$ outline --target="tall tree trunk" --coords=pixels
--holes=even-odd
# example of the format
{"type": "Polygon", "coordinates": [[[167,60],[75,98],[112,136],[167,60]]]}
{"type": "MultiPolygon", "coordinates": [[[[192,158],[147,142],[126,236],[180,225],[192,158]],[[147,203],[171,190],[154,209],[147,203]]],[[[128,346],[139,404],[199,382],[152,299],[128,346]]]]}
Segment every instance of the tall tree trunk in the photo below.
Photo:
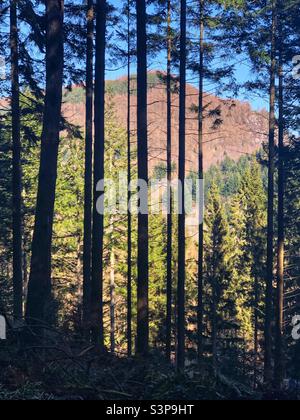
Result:
{"type": "Polygon", "coordinates": [[[217,318],[218,312],[217,314],[218,306],[217,291],[216,268],[217,262],[214,257],[213,265],[212,282],[212,349],[213,367],[215,375],[217,374],[218,368],[218,325],[217,318]]]}
{"type": "MultiPolygon", "coordinates": [[[[203,165],[203,99],[204,91],[203,93],[204,85],[204,0],[200,0],[200,49],[199,72],[199,92],[198,115],[198,141],[199,145],[198,166],[198,176],[199,180],[203,180],[204,176],[203,165]]],[[[203,352],[203,259],[204,255],[203,251],[204,245],[204,239],[203,220],[200,220],[199,228],[198,249],[198,356],[199,362],[202,358],[203,352]]],[[[202,213],[202,205],[203,207],[202,198],[199,193],[199,218],[202,213]]]]}
{"type": "Polygon", "coordinates": [[[29,240],[28,239],[25,231],[22,232],[24,232],[23,237],[23,260],[22,264],[23,270],[23,290],[24,302],[28,301],[27,300],[28,282],[28,257],[27,245],[29,240]]]}
{"type": "MultiPolygon", "coordinates": [[[[278,256],[277,265],[277,289],[276,322],[276,338],[275,361],[275,382],[278,389],[282,388],[284,377],[284,352],[283,345],[284,323],[284,259],[285,253],[284,249],[285,243],[284,203],[285,183],[284,145],[284,85],[283,62],[283,34],[282,21],[283,17],[280,13],[279,22],[279,120],[279,148],[278,152],[279,156],[278,171],[278,237],[277,252],[278,256]]],[[[280,3],[280,11],[282,14],[283,5],[281,0],[280,3]]]]}
{"type": "Polygon", "coordinates": [[[274,184],[275,162],[275,132],[276,120],[275,113],[276,91],[276,41],[277,19],[277,4],[276,0],[272,0],[272,29],[270,81],[270,103],[269,126],[269,158],[268,181],[268,218],[267,241],[267,264],[266,299],[265,332],[265,350],[264,373],[265,383],[270,386],[272,379],[272,340],[273,301],[273,284],[274,252],[274,184]]]}
{"type": "MultiPolygon", "coordinates": [[[[146,24],[146,4],[145,0],[136,0],[137,18],[137,127],[138,149],[138,177],[140,181],[144,181],[148,184],[148,155],[147,110],[147,47],[146,24]]],[[[149,348],[149,309],[148,294],[149,272],[149,245],[148,222],[148,214],[143,214],[139,211],[138,218],[138,273],[137,302],[138,306],[137,311],[137,353],[141,355],[147,355],[149,348]]],[[[142,199],[148,200],[147,196],[142,199]]]]}
{"type": "Polygon", "coordinates": [[[45,320],[47,306],[51,300],[51,255],[53,222],[57,172],[57,166],[62,97],[64,54],[63,20],[64,12],[64,0],[46,0],[46,80],[45,103],[41,144],[41,153],[35,223],[32,244],[31,268],[29,281],[26,316],[27,320],[30,324],[45,320]]]}
{"type": "MultiPolygon", "coordinates": [[[[132,357],[132,221],[130,204],[131,202],[131,191],[128,187],[128,198],[127,196],[128,209],[127,220],[128,218],[127,235],[127,304],[127,351],[128,357],[132,357]]],[[[130,22],[131,17],[130,8],[130,0],[128,0],[128,27],[127,29],[128,33],[127,70],[127,181],[129,186],[131,182],[131,45],[130,22]]]]}
{"type": "Polygon", "coordinates": [[[104,350],[103,302],[103,247],[104,225],[104,209],[99,213],[97,209],[97,202],[102,192],[97,191],[97,183],[104,180],[104,157],[105,135],[105,61],[106,39],[106,19],[107,5],[105,0],[97,0],[96,7],[96,53],[95,76],[95,95],[94,106],[95,128],[94,157],[94,190],[93,211],[92,244],[92,259],[91,306],[92,313],[91,318],[93,343],[100,350],[104,350]]]}
{"type": "Polygon", "coordinates": [[[180,82],[179,105],[179,181],[182,187],[181,208],[178,217],[178,292],[178,339],[177,362],[178,370],[183,371],[185,364],[185,291],[186,263],[185,230],[185,145],[186,123],[186,0],[181,0],[181,11],[180,26],[181,30],[180,41],[180,82]]]}
{"type": "Polygon", "coordinates": [[[167,226],[167,293],[166,330],[166,355],[168,360],[171,360],[172,342],[172,190],[171,186],[172,178],[172,102],[171,79],[172,40],[171,21],[171,0],[168,0],[167,5],[167,17],[168,21],[167,34],[167,172],[168,194],[168,203],[167,226]]]}
{"type": "Polygon", "coordinates": [[[23,284],[22,261],[22,190],[21,181],[22,177],[21,172],[21,150],[20,127],[20,104],[19,73],[18,33],[17,10],[17,0],[10,0],[10,35],[11,57],[11,87],[12,131],[12,139],[13,161],[12,177],[13,213],[13,268],[14,314],[14,319],[21,319],[23,315],[23,284]]]}
{"type": "Polygon", "coordinates": [[[114,354],[115,352],[115,253],[114,248],[113,246],[110,255],[110,320],[111,328],[110,333],[111,349],[111,353],[114,354]]]}
{"type": "Polygon", "coordinates": [[[258,326],[259,318],[259,287],[258,278],[259,277],[255,276],[254,291],[255,304],[254,311],[254,376],[253,374],[254,378],[253,380],[254,384],[254,389],[256,389],[257,385],[258,366],[258,362],[259,338],[258,336],[259,332],[259,324],[258,326]]]}
{"type": "MultiPolygon", "coordinates": [[[[116,326],[115,319],[115,259],[114,240],[114,236],[115,218],[116,217],[112,216],[109,221],[110,227],[110,242],[111,246],[109,258],[110,264],[109,263],[110,273],[110,282],[109,286],[110,296],[110,350],[113,355],[115,352],[115,324],[116,326]]],[[[113,173],[113,162],[114,156],[111,152],[110,158],[109,169],[109,173],[111,177],[113,173]]]]}
{"type": "Polygon", "coordinates": [[[93,67],[94,49],[93,45],[94,31],[94,9],[93,0],[88,0],[87,9],[87,28],[86,73],[86,124],[85,159],[85,174],[84,207],[84,230],[83,253],[83,326],[86,336],[89,337],[91,301],[91,259],[92,237],[92,175],[93,153],[93,67]]]}

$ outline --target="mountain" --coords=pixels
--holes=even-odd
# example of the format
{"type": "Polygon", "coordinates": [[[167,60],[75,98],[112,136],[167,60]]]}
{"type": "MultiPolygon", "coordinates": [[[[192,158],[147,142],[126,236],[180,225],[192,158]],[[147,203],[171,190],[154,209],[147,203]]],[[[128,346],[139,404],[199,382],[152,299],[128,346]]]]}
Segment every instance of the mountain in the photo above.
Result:
{"type": "MultiPolygon", "coordinates": [[[[226,100],[210,95],[205,96],[206,115],[211,114],[205,119],[204,128],[204,145],[205,167],[206,171],[211,165],[221,163],[227,155],[235,160],[246,154],[252,154],[259,150],[267,139],[268,119],[268,113],[264,111],[257,112],[252,109],[249,103],[236,100],[226,100]]],[[[166,160],[166,91],[159,78],[152,72],[148,79],[149,90],[148,94],[149,146],[149,164],[151,169],[158,165],[162,165],[166,160]]],[[[187,170],[197,170],[197,108],[198,92],[196,88],[191,85],[187,85],[187,125],[186,148],[187,170]]],[[[107,81],[108,96],[114,104],[117,121],[126,129],[127,113],[127,78],[122,78],[116,81],[107,81]]],[[[80,87],[74,87],[71,92],[65,92],[64,99],[63,112],[70,121],[84,127],[85,110],[84,101],[84,90],[80,87]]],[[[178,155],[178,93],[173,93],[172,98],[172,125],[173,161],[177,165],[178,155]]],[[[135,80],[133,80],[131,116],[132,122],[132,136],[136,134],[136,105],[135,80]]]]}
{"type": "MultiPolygon", "coordinates": [[[[237,161],[241,156],[254,153],[260,149],[263,143],[267,141],[268,125],[268,111],[254,111],[249,103],[236,100],[224,100],[215,96],[207,94],[205,98],[206,115],[214,113],[214,117],[206,117],[204,125],[204,165],[206,170],[212,165],[221,163],[227,156],[237,161]]],[[[166,103],[166,92],[165,87],[156,73],[149,73],[148,86],[149,161],[150,171],[158,165],[163,165],[166,161],[166,120],[167,116],[166,103]]],[[[186,147],[186,159],[187,171],[197,170],[197,130],[198,126],[197,117],[197,110],[198,90],[191,85],[187,85],[187,124],[186,147]]],[[[74,86],[71,91],[65,90],[63,104],[63,113],[69,121],[84,128],[85,124],[85,96],[84,89],[79,86],[74,86]]],[[[113,103],[118,123],[125,128],[127,123],[127,78],[120,78],[119,80],[106,82],[108,100],[113,103]]],[[[176,168],[178,159],[178,120],[179,102],[178,93],[172,93],[172,135],[173,161],[176,168]]],[[[132,82],[131,115],[132,124],[131,128],[133,139],[136,133],[136,83],[134,77],[132,82]]]]}

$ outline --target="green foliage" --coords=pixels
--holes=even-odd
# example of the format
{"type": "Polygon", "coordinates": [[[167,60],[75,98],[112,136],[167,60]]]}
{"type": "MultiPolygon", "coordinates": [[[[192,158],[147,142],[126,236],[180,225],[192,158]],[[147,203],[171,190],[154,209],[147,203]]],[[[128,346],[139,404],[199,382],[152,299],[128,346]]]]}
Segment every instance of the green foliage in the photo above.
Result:
{"type": "MultiPolygon", "coordinates": [[[[113,97],[120,95],[127,95],[128,84],[127,83],[127,78],[115,80],[106,80],[106,90],[107,94],[113,97]]],[[[63,100],[65,103],[76,104],[83,104],[85,101],[85,91],[84,87],[78,86],[73,86],[72,88],[64,91],[63,100]]],[[[154,88],[161,83],[161,79],[159,73],[154,72],[148,74],[148,89],[154,88]]],[[[132,94],[135,95],[136,93],[136,76],[132,74],[131,79],[131,84],[132,94]]]]}
{"type": "MultiPolygon", "coordinates": [[[[205,223],[205,262],[206,294],[205,298],[207,307],[207,312],[208,334],[211,338],[211,344],[210,351],[214,356],[215,360],[214,364],[216,369],[217,368],[220,351],[226,345],[227,337],[235,337],[235,332],[238,328],[235,321],[236,308],[230,292],[233,278],[233,273],[231,261],[231,249],[229,224],[226,215],[224,205],[222,204],[220,191],[214,182],[209,192],[206,210],[205,223]]],[[[230,341],[234,344],[234,339],[230,341]]]]}
{"type": "Polygon", "coordinates": [[[152,215],[149,222],[150,224],[150,250],[149,275],[150,289],[149,293],[150,305],[150,328],[152,340],[155,347],[164,343],[166,301],[166,280],[167,272],[166,268],[167,254],[166,244],[167,230],[166,218],[160,215],[152,215]]]}
{"type": "MultiPolygon", "coordinates": [[[[286,312],[286,321],[287,325],[291,325],[292,318],[296,315],[300,315],[299,293],[300,281],[300,260],[299,249],[300,227],[300,145],[299,139],[294,139],[289,150],[287,149],[285,155],[286,180],[285,187],[286,198],[285,201],[285,212],[286,234],[285,246],[286,268],[285,290],[286,290],[285,304],[288,309],[286,312]]],[[[288,365],[288,372],[291,377],[299,380],[300,364],[300,349],[299,342],[294,342],[290,337],[291,328],[287,328],[288,334],[287,341],[291,348],[291,356],[288,365]]]]}
{"type": "MultiPolygon", "coordinates": [[[[244,172],[239,172],[240,178],[234,194],[222,197],[219,188],[213,180],[208,195],[205,222],[205,275],[206,281],[205,296],[208,327],[207,335],[211,337],[214,310],[217,316],[218,353],[222,360],[227,359],[225,371],[235,364],[237,369],[239,354],[246,352],[254,346],[255,321],[258,334],[262,334],[263,324],[262,314],[264,310],[264,269],[266,257],[265,241],[266,217],[266,193],[263,183],[263,171],[254,158],[247,160],[244,172]]],[[[218,183],[223,187],[223,191],[227,191],[226,180],[227,171],[223,182],[219,179],[218,183]]],[[[225,166],[235,168],[246,163],[244,162],[233,165],[227,162],[225,166]]],[[[222,177],[221,169],[218,175],[222,177]]]]}
{"type": "MultiPolygon", "coordinates": [[[[226,198],[226,199],[235,194],[238,193],[239,187],[245,171],[251,167],[253,160],[253,156],[242,156],[237,162],[227,157],[225,159],[221,164],[217,166],[213,166],[206,172],[205,176],[205,180],[206,196],[213,182],[216,182],[220,190],[221,195],[226,198]]],[[[262,176],[265,178],[267,174],[266,170],[264,170],[262,176]]]]}
{"type": "Polygon", "coordinates": [[[267,197],[264,189],[262,177],[262,170],[256,161],[252,160],[246,169],[242,177],[238,193],[233,199],[231,204],[230,215],[232,250],[234,254],[232,261],[234,271],[235,285],[233,292],[236,296],[237,318],[240,323],[242,337],[249,342],[253,339],[253,330],[254,308],[258,307],[262,312],[263,308],[264,267],[266,259],[266,251],[264,241],[267,222],[267,216],[266,209],[267,197]]]}
{"type": "MultiPolygon", "coordinates": [[[[167,167],[165,163],[160,163],[156,165],[153,170],[152,178],[156,180],[161,180],[166,179],[167,175],[167,167]]],[[[173,162],[171,166],[171,170],[173,174],[176,170],[176,166],[177,167],[175,162],[173,162]]]]}
{"type": "Polygon", "coordinates": [[[0,309],[10,312],[12,303],[11,298],[12,286],[10,281],[11,277],[10,273],[12,256],[11,253],[11,219],[12,215],[11,208],[11,182],[9,176],[11,172],[11,146],[9,137],[7,132],[4,128],[0,126],[0,175],[1,179],[0,190],[0,198],[1,196],[0,205],[1,218],[0,231],[0,291],[1,289],[0,298],[0,309]]]}
{"type": "MultiPolygon", "coordinates": [[[[104,259],[105,285],[105,311],[107,322],[111,323],[110,309],[112,308],[111,293],[115,293],[115,304],[112,306],[115,314],[115,332],[114,336],[116,343],[117,351],[126,351],[126,347],[127,287],[127,253],[128,225],[127,214],[119,214],[114,211],[105,216],[104,259]],[[110,282],[113,275],[114,287],[110,282]]],[[[115,106],[112,95],[107,105],[106,114],[105,173],[105,177],[111,181],[119,187],[120,176],[127,185],[127,135],[126,131],[115,124],[115,106]]],[[[135,330],[135,316],[136,310],[135,306],[136,298],[135,278],[136,272],[136,231],[137,223],[136,218],[133,214],[132,219],[132,265],[133,274],[132,278],[133,286],[133,304],[134,332],[135,330]]],[[[107,348],[110,344],[110,326],[105,336],[107,348]]],[[[131,156],[133,163],[135,160],[135,149],[133,146],[131,156]]],[[[135,170],[132,170],[131,176],[133,181],[136,177],[135,170]]],[[[107,187],[106,190],[108,196],[111,188],[107,187]]],[[[126,191],[122,193],[126,196],[121,199],[127,198],[126,191]]],[[[117,205],[121,204],[118,200],[117,205]]]]}

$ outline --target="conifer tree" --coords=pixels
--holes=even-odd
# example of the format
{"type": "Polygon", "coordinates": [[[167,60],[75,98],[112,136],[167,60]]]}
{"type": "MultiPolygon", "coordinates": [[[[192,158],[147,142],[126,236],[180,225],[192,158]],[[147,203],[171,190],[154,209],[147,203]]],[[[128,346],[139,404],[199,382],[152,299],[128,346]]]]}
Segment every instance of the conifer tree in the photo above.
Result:
{"type": "Polygon", "coordinates": [[[91,310],[92,340],[99,350],[103,350],[104,346],[103,304],[103,247],[104,225],[104,207],[98,211],[97,204],[100,195],[98,189],[98,183],[104,181],[104,161],[105,139],[105,63],[106,41],[106,26],[107,4],[105,0],[98,0],[96,4],[96,21],[95,84],[94,109],[94,122],[95,126],[94,139],[94,167],[93,210],[92,245],[92,255],[91,310]]]}
{"type": "Polygon", "coordinates": [[[213,183],[210,190],[207,202],[206,215],[205,219],[207,230],[205,248],[205,261],[207,281],[210,287],[210,311],[211,333],[211,345],[214,371],[217,372],[218,368],[218,357],[220,314],[223,294],[228,285],[228,274],[226,262],[228,246],[228,238],[229,230],[225,215],[224,208],[221,202],[221,197],[217,185],[213,183]]]}
{"type": "Polygon", "coordinates": [[[19,69],[19,46],[18,31],[17,2],[14,0],[10,0],[10,34],[11,56],[11,88],[12,92],[11,96],[12,122],[13,169],[13,222],[13,273],[14,295],[14,319],[21,319],[23,315],[23,279],[22,264],[23,260],[22,241],[22,197],[21,192],[22,188],[21,177],[21,136],[20,105],[19,69]]]}
{"type": "MultiPolygon", "coordinates": [[[[204,94],[204,32],[205,28],[204,23],[204,0],[200,0],[200,31],[199,54],[199,88],[198,111],[198,140],[199,144],[198,161],[198,180],[204,180],[204,168],[203,145],[203,140],[204,94]]],[[[204,222],[199,220],[198,257],[198,323],[197,327],[198,333],[198,357],[200,361],[203,353],[203,275],[204,253],[204,222]]],[[[201,214],[203,203],[201,202],[202,196],[200,199],[199,218],[201,214]]]]}
{"type": "Polygon", "coordinates": [[[277,215],[278,223],[277,262],[277,288],[276,311],[275,368],[274,367],[275,377],[275,383],[278,389],[282,390],[284,375],[284,350],[283,346],[284,326],[284,293],[285,287],[284,283],[285,267],[285,223],[284,219],[285,201],[285,170],[284,155],[285,151],[284,138],[285,129],[284,118],[284,60],[283,51],[284,45],[283,41],[284,31],[284,13],[283,2],[279,0],[278,5],[278,33],[277,37],[278,57],[278,76],[279,80],[278,95],[278,217],[277,215]]]}
{"type": "Polygon", "coordinates": [[[167,284],[166,291],[167,299],[166,322],[166,355],[168,360],[171,360],[172,335],[172,250],[172,225],[173,221],[172,214],[172,190],[171,186],[172,178],[172,89],[172,84],[171,86],[172,78],[171,72],[172,60],[172,47],[173,43],[172,40],[171,15],[172,11],[171,6],[171,0],[167,0],[167,87],[166,85],[167,92],[167,165],[168,197],[167,233],[167,284]]]}
{"type": "Polygon", "coordinates": [[[227,293],[234,305],[234,310],[232,314],[232,319],[236,326],[236,335],[240,341],[237,350],[246,352],[248,348],[253,348],[254,362],[253,370],[254,374],[254,384],[257,382],[259,346],[262,328],[262,314],[264,310],[263,302],[265,271],[264,266],[266,259],[266,249],[264,240],[266,227],[266,206],[267,198],[262,179],[262,171],[258,164],[253,158],[249,162],[241,179],[239,189],[230,201],[230,216],[229,220],[230,228],[229,248],[227,252],[229,256],[229,270],[231,277],[229,289],[227,293]]]}
{"type": "Polygon", "coordinates": [[[185,328],[186,323],[185,312],[185,288],[186,266],[185,225],[185,151],[186,129],[186,71],[187,49],[186,44],[187,38],[186,34],[187,14],[187,6],[185,0],[181,0],[180,37],[180,75],[179,112],[179,181],[181,185],[181,206],[178,218],[178,288],[177,292],[178,308],[178,327],[177,338],[178,342],[177,357],[177,366],[180,371],[184,370],[185,362],[185,328]]]}
{"type": "Polygon", "coordinates": [[[258,163],[252,160],[249,167],[245,172],[242,178],[240,191],[241,205],[245,213],[245,220],[246,242],[243,248],[243,259],[245,266],[250,266],[252,281],[252,291],[249,306],[253,308],[254,366],[254,383],[257,384],[257,371],[259,351],[259,344],[262,331],[262,326],[263,322],[262,315],[264,312],[264,304],[263,300],[264,292],[265,266],[266,256],[265,233],[267,226],[267,194],[263,184],[262,171],[258,163]]]}
{"type": "Polygon", "coordinates": [[[94,37],[94,7],[93,0],[88,0],[86,17],[87,23],[86,29],[87,35],[86,45],[87,49],[86,58],[86,134],[85,165],[85,191],[84,222],[83,267],[83,323],[85,331],[89,328],[91,303],[91,263],[92,229],[92,174],[93,152],[93,85],[94,65],[93,67],[94,49],[93,43],[94,37]]]}
{"type": "MultiPolygon", "coordinates": [[[[148,186],[148,141],[147,108],[147,43],[146,24],[147,20],[146,15],[146,4],[145,0],[136,0],[137,22],[137,131],[138,153],[138,179],[143,182],[148,186]]],[[[138,307],[137,322],[137,354],[144,355],[148,354],[149,340],[149,303],[148,299],[149,287],[149,252],[148,245],[149,237],[148,230],[149,226],[148,221],[148,214],[143,214],[139,211],[138,218],[138,290],[137,303],[138,307]]],[[[148,208],[148,203],[143,203],[143,208],[148,208]]],[[[142,198],[147,201],[147,197],[142,198]]]]}
{"type": "Polygon", "coordinates": [[[59,139],[62,97],[63,71],[64,58],[63,31],[64,0],[46,0],[46,87],[42,137],[41,142],[41,152],[38,190],[35,221],[32,244],[31,268],[28,289],[26,315],[27,321],[31,324],[45,320],[47,306],[51,298],[51,251],[53,220],[57,170],[57,163],[59,139]]]}
{"type": "MultiPolygon", "coordinates": [[[[128,0],[127,5],[127,179],[128,185],[130,185],[132,176],[131,151],[132,150],[131,145],[131,2],[128,0]]],[[[132,222],[131,209],[128,203],[127,222],[127,353],[129,357],[132,355],[132,222]]],[[[131,203],[131,192],[128,187],[127,202],[131,203]]]]}
{"type": "Polygon", "coordinates": [[[276,87],[276,68],[277,64],[276,55],[277,14],[277,2],[272,0],[272,16],[271,39],[271,55],[270,78],[270,91],[269,102],[270,106],[269,123],[269,163],[268,186],[268,219],[267,242],[267,270],[266,277],[267,281],[266,286],[266,306],[265,329],[265,366],[264,375],[266,384],[271,384],[272,378],[272,330],[273,308],[273,281],[274,259],[274,184],[275,162],[275,133],[276,119],[275,115],[276,87]]]}

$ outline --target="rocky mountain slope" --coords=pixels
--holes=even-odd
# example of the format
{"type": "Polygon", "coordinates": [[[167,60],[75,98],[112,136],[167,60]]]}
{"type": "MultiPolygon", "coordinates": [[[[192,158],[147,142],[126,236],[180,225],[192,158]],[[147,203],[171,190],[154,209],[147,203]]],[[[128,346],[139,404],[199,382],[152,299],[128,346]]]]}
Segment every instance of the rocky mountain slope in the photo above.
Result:
{"type": "MultiPolygon", "coordinates": [[[[205,95],[204,148],[204,164],[206,170],[212,165],[222,162],[227,155],[235,160],[246,154],[252,154],[261,148],[262,144],[267,141],[268,123],[268,115],[267,111],[254,112],[249,103],[236,100],[224,100],[212,95],[205,95]]],[[[148,82],[149,86],[148,99],[149,165],[151,170],[158,165],[166,165],[166,121],[167,117],[166,100],[166,90],[155,73],[150,73],[148,82]]],[[[198,126],[197,113],[198,90],[194,87],[187,84],[187,123],[186,146],[186,161],[187,171],[197,170],[197,161],[198,141],[197,130],[198,126]]],[[[73,88],[71,92],[66,91],[63,98],[63,113],[68,120],[84,129],[85,123],[85,96],[84,89],[78,86],[73,88]]],[[[107,81],[107,101],[113,103],[118,124],[126,128],[127,120],[127,79],[123,78],[116,81],[107,81]]],[[[172,156],[174,167],[177,167],[178,155],[178,125],[179,103],[178,93],[173,93],[172,98],[172,156]]],[[[133,143],[136,135],[136,110],[137,102],[135,86],[135,79],[132,83],[131,112],[131,128],[133,143]]],[[[1,100],[1,108],[9,110],[9,104],[7,100],[1,100]]]]}
{"type": "MultiPolygon", "coordinates": [[[[257,112],[252,109],[249,103],[235,100],[224,100],[211,95],[206,95],[205,102],[204,145],[205,169],[208,169],[211,165],[220,163],[227,155],[237,161],[242,155],[255,153],[267,139],[268,115],[266,111],[257,112]]],[[[149,86],[148,100],[149,148],[149,164],[151,169],[158,165],[162,165],[166,160],[166,120],[167,116],[165,87],[157,80],[152,79],[149,86]]],[[[197,119],[197,110],[198,90],[189,84],[187,90],[187,111],[186,162],[188,171],[197,169],[197,152],[198,148],[197,131],[198,124],[197,119]]],[[[70,121],[84,127],[85,109],[83,88],[75,87],[71,92],[65,94],[64,99],[63,112],[70,121]]],[[[114,104],[117,120],[125,129],[127,118],[127,101],[126,88],[127,82],[125,78],[112,82],[107,82],[109,98],[114,104]]],[[[178,93],[173,93],[172,98],[172,123],[173,163],[177,165],[178,155],[178,93]]],[[[133,83],[133,91],[131,101],[131,117],[132,123],[131,130],[134,139],[136,131],[136,96],[133,83]]]]}

